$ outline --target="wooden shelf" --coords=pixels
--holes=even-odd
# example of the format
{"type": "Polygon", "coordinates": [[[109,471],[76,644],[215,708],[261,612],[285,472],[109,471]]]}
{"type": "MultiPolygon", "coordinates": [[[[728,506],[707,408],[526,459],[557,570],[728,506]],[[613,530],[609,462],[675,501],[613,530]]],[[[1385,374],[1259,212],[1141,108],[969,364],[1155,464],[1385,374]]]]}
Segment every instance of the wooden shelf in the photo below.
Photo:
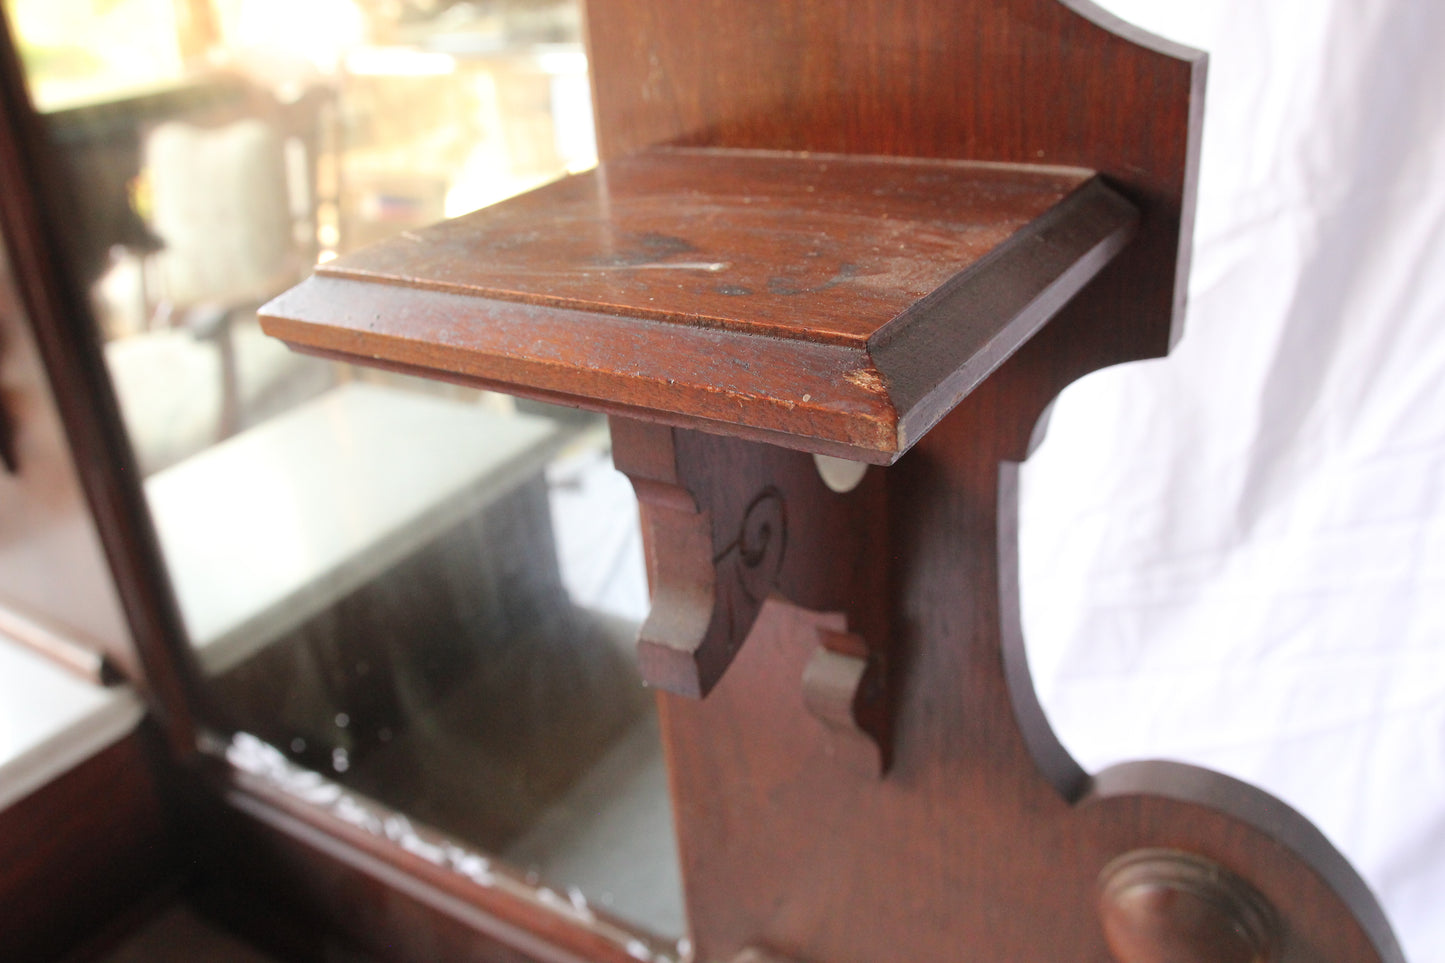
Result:
{"type": "Polygon", "coordinates": [[[300,351],[455,380],[637,417],[883,464],[892,462],[1022,343],[1121,250],[1135,228],[1138,212],[1091,171],[1075,168],[712,149],[659,149],[611,162],[482,211],[384,242],[319,267],[314,277],[262,309],[263,328],[300,351]]]}

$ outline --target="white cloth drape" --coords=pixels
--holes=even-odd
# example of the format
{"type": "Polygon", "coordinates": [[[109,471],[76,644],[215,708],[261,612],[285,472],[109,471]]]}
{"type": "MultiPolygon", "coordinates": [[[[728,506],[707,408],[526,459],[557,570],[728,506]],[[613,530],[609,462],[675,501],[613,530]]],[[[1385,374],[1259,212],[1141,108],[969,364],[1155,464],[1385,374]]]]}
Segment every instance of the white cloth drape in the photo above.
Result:
{"type": "Polygon", "coordinates": [[[1262,786],[1304,812],[1351,859],[1381,899],[1410,961],[1445,960],[1445,48],[1445,4],[1435,0],[1105,0],[1124,19],[1211,53],[1190,306],[1184,340],[1171,358],[1100,372],[1067,389],[1056,407],[1047,440],[1024,469],[1022,536],[1024,623],[1039,696],[1065,743],[1088,770],[1129,758],[1175,758],[1223,771],[1262,786]]]}

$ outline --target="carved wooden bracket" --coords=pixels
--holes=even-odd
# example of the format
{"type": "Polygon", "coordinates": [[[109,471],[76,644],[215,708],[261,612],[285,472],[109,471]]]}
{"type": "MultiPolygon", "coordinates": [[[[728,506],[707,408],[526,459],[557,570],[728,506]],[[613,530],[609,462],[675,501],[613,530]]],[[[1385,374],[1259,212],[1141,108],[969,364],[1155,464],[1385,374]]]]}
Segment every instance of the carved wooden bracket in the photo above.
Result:
{"type": "Polygon", "coordinates": [[[892,719],[887,700],[886,657],[870,650],[864,638],[840,629],[820,627],[818,631],[819,645],[803,672],[803,693],[806,707],[837,735],[839,755],[856,770],[870,775],[880,775],[886,772],[890,760],[892,719]]]}
{"type": "Polygon", "coordinates": [[[795,609],[799,636],[816,649],[801,678],[803,704],[835,735],[834,753],[852,769],[876,776],[888,769],[891,727],[887,679],[886,623],[871,596],[883,586],[881,540],[870,536],[868,520],[880,514],[874,490],[831,490],[809,457],[747,442],[713,439],[663,426],[614,418],[612,425],[615,463],[632,480],[641,505],[654,604],[639,637],[639,664],[646,683],[688,697],[704,697],[722,676],[754,626],[765,602],[795,609]],[[729,460],[735,474],[725,476],[714,469],[719,457],[729,460]],[[792,518],[790,504],[807,506],[792,518]],[[683,451],[689,444],[709,451],[683,451]]]}
{"type": "Polygon", "coordinates": [[[639,632],[639,665],[647,684],[696,699],[705,696],[721,677],[750,630],[764,601],[774,590],[788,549],[787,505],[781,490],[768,484],[757,490],[742,509],[720,517],[704,490],[695,491],[681,478],[673,428],[613,419],[614,455],[618,468],[630,477],[639,500],[647,542],[648,573],[653,593],[652,611],[639,632]]]}

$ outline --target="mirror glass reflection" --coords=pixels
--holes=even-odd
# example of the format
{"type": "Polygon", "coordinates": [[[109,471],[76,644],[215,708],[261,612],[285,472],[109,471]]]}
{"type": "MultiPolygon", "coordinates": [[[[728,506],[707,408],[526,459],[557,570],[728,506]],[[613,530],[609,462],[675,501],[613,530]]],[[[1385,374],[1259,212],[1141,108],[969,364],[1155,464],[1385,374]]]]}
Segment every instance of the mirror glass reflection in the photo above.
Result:
{"type": "Polygon", "coordinates": [[[664,937],[684,932],[675,852],[654,707],[633,666],[632,638],[648,604],[634,498],[612,465],[605,421],[597,416],[295,355],[259,331],[256,308],[326,260],[395,233],[462,213],[596,163],[577,3],[535,0],[5,0],[31,88],[73,190],[72,268],[87,289],[173,585],[217,716],[209,722],[236,745],[311,771],[448,839],[493,855],[522,874],[664,937]]]}

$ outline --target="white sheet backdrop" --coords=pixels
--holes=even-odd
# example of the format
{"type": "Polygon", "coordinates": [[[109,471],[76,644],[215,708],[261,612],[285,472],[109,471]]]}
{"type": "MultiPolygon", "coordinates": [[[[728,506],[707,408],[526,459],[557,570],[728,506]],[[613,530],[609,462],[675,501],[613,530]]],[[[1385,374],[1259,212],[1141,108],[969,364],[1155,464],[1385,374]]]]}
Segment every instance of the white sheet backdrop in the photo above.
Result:
{"type": "Polygon", "coordinates": [[[1313,819],[1376,889],[1412,963],[1445,960],[1445,1],[1428,0],[1105,0],[1105,6],[1129,21],[1211,53],[1190,309],[1184,340],[1170,359],[1103,371],[1068,389],[1058,403],[1047,440],[1025,468],[1022,533],[1025,625],[1039,695],[1065,743],[1090,771],[1127,758],[1175,758],[1220,770],[1266,787],[1313,819]]]}

